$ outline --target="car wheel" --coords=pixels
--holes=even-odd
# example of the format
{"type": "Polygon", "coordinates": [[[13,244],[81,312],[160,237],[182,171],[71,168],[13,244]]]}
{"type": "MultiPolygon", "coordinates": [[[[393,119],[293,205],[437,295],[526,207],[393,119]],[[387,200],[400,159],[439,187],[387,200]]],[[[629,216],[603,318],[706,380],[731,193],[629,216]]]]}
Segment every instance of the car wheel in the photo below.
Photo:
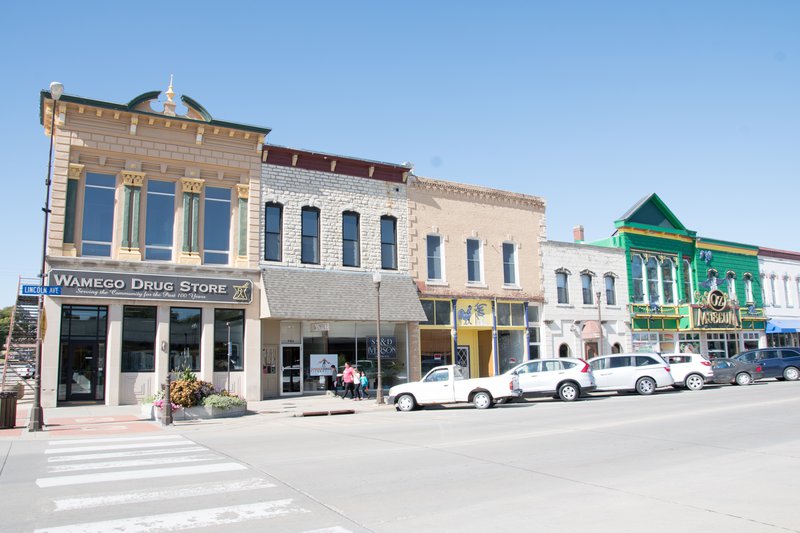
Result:
{"type": "Polygon", "coordinates": [[[685,385],[688,390],[696,391],[701,390],[704,386],[704,378],[698,374],[691,374],[685,378],[685,385]]]}
{"type": "Polygon", "coordinates": [[[644,377],[639,379],[636,383],[636,392],[642,395],[650,395],[655,391],[656,387],[656,383],[652,378],[648,377],[644,377]]]}
{"type": "Polygon", "coordinates": [[[558,391],[558,396],[561,400],[566,402],[573,401],[579,397],[580,393],[579,387],[573,383],[564,383],[559,386],[558,391]]]}
{"type": "Polygon", "coordinates": [[[481,409],[486,409],[492,407],[493,401],[491,396],[488,392],[482,391],[478,391],[473,397],[472,401],[476,408],[481,409]]]}
{"type": "Polygon", "coordinates": [[[416,402],[413,396],[409,394],[403,394],[396,399],[395,404],[397,410],[403,412],[408,412],[414,410],[416,406],[416,402]]]}
{"type": "Polygon", "coordinates": [[[752,378],[750,374],[746,372],[741,372],[735,376],[735,384],[742,386],[748,385],[752,383],[752,378]]]}
{"type": "Polygon", "coordinates": [[[800,377],[800,371],[798,368],[789,366],[785,368],[783,372],[783,376],[785,380],[792,381],[798,380],[800,377]]]}

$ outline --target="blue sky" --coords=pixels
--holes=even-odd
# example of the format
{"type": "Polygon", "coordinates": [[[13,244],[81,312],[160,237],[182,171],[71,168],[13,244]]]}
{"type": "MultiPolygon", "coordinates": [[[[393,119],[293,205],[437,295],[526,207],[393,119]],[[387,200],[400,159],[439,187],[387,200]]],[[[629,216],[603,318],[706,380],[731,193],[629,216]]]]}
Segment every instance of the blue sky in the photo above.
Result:
{"type": "Polygon", "coordinates": [[[5,260],[0,265],[0,306],[13,304],[17,274],[35,275],[39,269],[48,142],[38,121],[38,93],[53,80],[62,81],[68,94],[124,103],[147,90],[165,89],[173,73],[176,92],[197,99],[215,118],[272,127],[271,143],[393,162],[413,162],[419,175],[500,188],[545,197],[549,239],[570,241],[574,224],[584,224],[588,241],[607,237],[613,230],[613,221],[644,195],[656,191],[684,224],[702,236],[800,251],[797,222],[800,164],[800,1],[612,1],[534,2],[214,2],[23,4],[5,5],[0,42],[2,47],[4,139],[1,145],[5,191],[0,200],[5,229],[0,237],[5,260]]]}

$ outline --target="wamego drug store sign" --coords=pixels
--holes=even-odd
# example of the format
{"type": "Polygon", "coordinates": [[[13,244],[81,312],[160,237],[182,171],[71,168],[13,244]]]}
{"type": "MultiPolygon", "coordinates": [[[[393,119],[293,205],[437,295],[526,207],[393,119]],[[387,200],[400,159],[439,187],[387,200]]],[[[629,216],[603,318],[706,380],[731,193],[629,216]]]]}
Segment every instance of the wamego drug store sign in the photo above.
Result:
{"type": "Polygon", "coordinates": [[[174,301],[244,304],[252,303],[253,284],[250,280],[158,275],[80,271],[52,270],[49,275],[49,284],[62,287],[60,297],[140,299],[174,301]]]}

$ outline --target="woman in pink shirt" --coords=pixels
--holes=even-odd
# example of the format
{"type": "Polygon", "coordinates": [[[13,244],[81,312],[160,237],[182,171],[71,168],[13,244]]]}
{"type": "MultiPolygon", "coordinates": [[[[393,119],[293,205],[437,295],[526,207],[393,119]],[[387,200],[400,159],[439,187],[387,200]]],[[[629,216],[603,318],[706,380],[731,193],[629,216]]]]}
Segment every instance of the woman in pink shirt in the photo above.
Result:
{"type": "Polygon", "coordinates": [[[349,362],[345,362],[345,368],[343,372],[342,378],[344,386],[344,389],[342,397],[344,399],[349,391],[352,399],[355,399],[355,390],[354,386],[355,378],[355,370],[351,367],[349,362]]]}

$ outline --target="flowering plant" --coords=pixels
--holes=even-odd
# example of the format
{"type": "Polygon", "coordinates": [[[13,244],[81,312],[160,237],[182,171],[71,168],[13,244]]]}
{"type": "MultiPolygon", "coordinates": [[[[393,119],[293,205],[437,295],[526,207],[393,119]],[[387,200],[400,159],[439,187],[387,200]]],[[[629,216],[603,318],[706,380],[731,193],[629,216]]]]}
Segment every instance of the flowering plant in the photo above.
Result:
{"type": "MultiPolygon", "coordinates": [[[[164,399],[162,398],[158,399],[153,402],[154,407],[160,410],[163,410],[164,404],[164,399]]],[[[171,409],[173,412],[179,409],[181,407],[175,403],[171,403],[171,409]]]]}

